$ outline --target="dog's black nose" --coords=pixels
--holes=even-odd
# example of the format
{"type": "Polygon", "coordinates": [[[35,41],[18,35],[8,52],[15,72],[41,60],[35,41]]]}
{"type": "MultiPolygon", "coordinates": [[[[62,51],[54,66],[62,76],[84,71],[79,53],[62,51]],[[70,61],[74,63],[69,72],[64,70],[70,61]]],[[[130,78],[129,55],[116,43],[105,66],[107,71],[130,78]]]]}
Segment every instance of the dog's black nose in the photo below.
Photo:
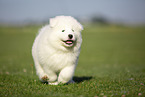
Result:
{"type": "Polygon", "coordinates": [[[71,39],[74,37],[72,36],[74,35],[70,34],[67,36],[71,39]]]}

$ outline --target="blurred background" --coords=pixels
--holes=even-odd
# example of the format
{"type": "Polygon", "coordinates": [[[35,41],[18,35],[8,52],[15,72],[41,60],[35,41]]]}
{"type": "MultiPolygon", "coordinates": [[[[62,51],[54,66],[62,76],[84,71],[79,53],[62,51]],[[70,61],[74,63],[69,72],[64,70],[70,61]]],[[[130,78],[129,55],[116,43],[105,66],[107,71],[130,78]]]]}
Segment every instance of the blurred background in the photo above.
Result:
{"type": "Polygon", "coordinates": [[[50,17],[53,17],[57,15],[69,15],[73,16],[77,18],[82,22],[93,22],[112,23],[117,23],[133,25],[140,25],[145,24],[145,0],[97,0],[0,0],[0,24],[35,24],[46,23],[50,17]]]}

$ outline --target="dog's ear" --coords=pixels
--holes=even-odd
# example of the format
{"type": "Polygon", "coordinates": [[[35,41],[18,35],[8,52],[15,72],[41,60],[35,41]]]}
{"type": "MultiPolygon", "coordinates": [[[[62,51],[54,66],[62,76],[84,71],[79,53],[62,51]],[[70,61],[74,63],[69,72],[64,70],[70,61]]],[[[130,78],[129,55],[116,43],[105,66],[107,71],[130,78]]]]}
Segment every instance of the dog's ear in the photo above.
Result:
{"type": "Polygon", "coordinates": [[[78,26],[78,30],[81,31],[83,30],[83,27],[79,22],[78,26]]]}
{"type": "Polygon", "coordinates": [[[75,23],[75,27],[78,32],[81,32],[83,30],[83,26],[77,21],[76,22],[78,23],[75,23]]]}
{"type": "Polygon", "coordinates": [[[51,18],[49,19],[50,27],[54,28],[52,27],[55,27],[56,23],[57,25],[57,20],[55,18],[51,18]]]}

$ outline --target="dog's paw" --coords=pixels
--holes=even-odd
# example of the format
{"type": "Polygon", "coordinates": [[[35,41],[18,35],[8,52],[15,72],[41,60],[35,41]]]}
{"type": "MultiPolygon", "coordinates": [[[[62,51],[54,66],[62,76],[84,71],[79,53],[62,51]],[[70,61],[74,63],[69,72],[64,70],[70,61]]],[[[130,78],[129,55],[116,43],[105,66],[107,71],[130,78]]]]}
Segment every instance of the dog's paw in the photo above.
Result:
{"type": "Polygon", "coordinates": [[[49,80],[47,75],[43,75],[45,76],[41,77],[42,81],[48,81],[49,80]]]}
{"type": "Polygon", "coordinates": [[[49,85],[58,85],[60,83],[56,82],[51,82],[53,83],[49,82],[49,85]]]}

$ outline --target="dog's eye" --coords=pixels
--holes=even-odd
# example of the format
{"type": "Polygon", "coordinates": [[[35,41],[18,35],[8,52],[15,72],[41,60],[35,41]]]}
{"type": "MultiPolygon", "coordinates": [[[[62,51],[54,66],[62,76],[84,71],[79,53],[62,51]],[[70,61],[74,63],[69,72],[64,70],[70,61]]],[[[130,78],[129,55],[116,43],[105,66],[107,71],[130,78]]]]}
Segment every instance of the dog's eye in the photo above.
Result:
{"type": "Polygon", "coordinates": [[[62,30],[63,33],[65,30],[62,30]]]}
{"type": "Polygon", "coordinates": [[[73,28],[72,31],[74,32],[73,28]]]}

